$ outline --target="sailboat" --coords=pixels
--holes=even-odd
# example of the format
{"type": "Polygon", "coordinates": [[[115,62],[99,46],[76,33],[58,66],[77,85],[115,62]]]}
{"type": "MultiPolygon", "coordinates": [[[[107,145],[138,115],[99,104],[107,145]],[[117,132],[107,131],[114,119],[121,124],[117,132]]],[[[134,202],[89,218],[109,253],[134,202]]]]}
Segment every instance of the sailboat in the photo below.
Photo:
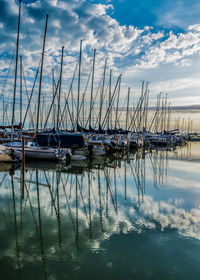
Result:
{"type": "Polygon", "coordinates": [[[20,159],[18,155],[14,153],[14,151],[13,150],[6,147],[2,145],[0,145],[0,162],[11,162],[18,161],[20,159]]]}
{"type": "MultiPolygon", "coordinates": [[[[67,160],[65,159],[69,156],[70,157],[69,151],[65,149],[52,148],[48,147],[41,147],[36,144],[37,143],[31,142],[25,142],[24,146],[25,154],[26,159],[31,160],[29,159],[38,160],[48,160],[52,161],[67,160]]],[[[11,142],[4,145],[5,148],[8,148],[13,150],[15,155],[21,158],[22,156],[22,142],[11,142]]]]}

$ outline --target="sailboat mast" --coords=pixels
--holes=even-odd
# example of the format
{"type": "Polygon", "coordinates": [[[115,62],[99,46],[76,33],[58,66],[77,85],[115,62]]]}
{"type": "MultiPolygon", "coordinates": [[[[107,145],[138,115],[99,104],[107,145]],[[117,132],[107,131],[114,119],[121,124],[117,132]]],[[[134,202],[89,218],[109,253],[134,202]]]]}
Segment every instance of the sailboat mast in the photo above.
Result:
{"type": "Polygon", "coordinates": [[[110,102],[107,110],[102,123],[102,128],[104,127],[105,123],[106,121],[107,123],[107,119],[110,112],[112,108],[116,95],[117,89],[121,80],[121,75],[123,74],[120,74],[117,80],[112,96],[110,100],[110,102]]]}
{"type": "Polygon", "coordinates": [[[80,43],[80,47],[79,62],[79,66],[78,81],[78,92],[77,107],[77,115],[76,128],[77,130],[79,115],[79,109],[80,93],[80,85],[81,73],[81,69],[82,53],[82,44],[83,40],[81,40],[80,43]]]}
{"type": "Polygon", "coordinates": [[[92,76],[91,87],[91,91],[90,104],[89,119],[89,126],[91,126],[92,111],[93,97],[94,80],[94,78],[95,65],[96,49],[94,49],[94,50],[93,60],[92,71],[92,76]]]}
{"type": "MultiPolygon", "coordinates": [[[[54,98],[55,88],[55,82],[54,73],[54,69],[52,69],[52,88],[53,96],[54,98]]],[[[55,123],[56,119],[55,121],[56,115],[55,109],[55,105],[54,103],[53,110],[53,119],[52,124],[53,122],[53,127],[55,127],[55,123]]]]}
{"type": "Polygon", "coordinates": [[[118,87],[117,103],[116,109],[115,120],[115,128],[116,130],[117,122],[118,113],[119,105],[119,99],[120,93],[121,79],[122,74],[121,73],[118,87]]]}
{"type": "Polygon", "coordinates": [[[139,108],[138,121],[137,127],[138,131],[141,131],[141,127],[142,113],[142,107],[144,99],[144,93],[145,95],[144,90],[144,83],[146,82],[142,81],[142,86],[141,97],[140,102],[141,100],[139,108]]]}
{"type": "Polygon", "coordinates": [[[36,131],[37,131],[39,126],[40,110],[40,104],[41,94],[42,78],[43,69],[44,55],[46,39],[47,28],[48,20],[48,13],[46,16],[45,30],[44,35],[43,46],[42,53],[41,64],[40,75],[39,88],[38,97],[37,112],[36,127],[36,131]]]}
{"type": "Polygon", "coordinates": [[[130,86],[128,89],[127,103],[127,107],[126,116],[126,129],[125,127],[126,131],[128,127],[128,118],[129,110],[129,106],[130,92],[130,86]]]}
{"type": "MultiPolygon", "coordinates": [[[[112,70],[110,70],[110,74],[109,85],[109,103],[107,104],[110,104],[111,100],[111,95],[112,81],[112,70]]],[[[112,113],[111,111],[111,115],[109,111],[108,118],[108,128],[109,130],[109,125],[111,129],[112,123],[112,113]],[[110,120],[111,121],[111,127],[110,125],[110,120]]]]}
{"type": "Polygon", "coordinates": [[[20,56],[20,124],[22,124],[22,56],[20,56]]]}
{"type": "Polygon", "coordinates": [[[60,107],[60,99],[61,93],[62,77],[63,62],[64,46],[62,46],[62,50],[61,61],[60,76],[59,92],[58,97],[58,104],[57,119],[57,130],[59,127],[59,123],[60,107]]]}
{"type": "Polygon", "coordinates": [[[105,79],[106,69],[108,57],[107,59],[106,57],[105,62],[103,74],[103,78],[102,87],[100,99],[100,107],[99,122],[99,127],[101,124],[102,109],[103,103],[104,88],[105,83],[105,79]]]}
{"type": "Polygon", "coordinates": [[[18,60],[19,44],[19,40],[20,28],[21,12],[21,6],[22,0],[19,0],[19,7],[18,24],[17,38],[16,47],[16,53],[15,70],[14,87],[13,99],[12,114],[12,118],[11,123],[12,129],[12,131],[14,127],[15,115],[15,110],[16,94],[16,88],[17,80],[18,64],[18,60]]]}
{"type": "Polygon", "coordinates": [[[5,106],[4,95],[2,99],[2,103],[3,109],[2,107],[3,111],[3,116],[2,125],[4,125],[5,115],[5,106]]]}

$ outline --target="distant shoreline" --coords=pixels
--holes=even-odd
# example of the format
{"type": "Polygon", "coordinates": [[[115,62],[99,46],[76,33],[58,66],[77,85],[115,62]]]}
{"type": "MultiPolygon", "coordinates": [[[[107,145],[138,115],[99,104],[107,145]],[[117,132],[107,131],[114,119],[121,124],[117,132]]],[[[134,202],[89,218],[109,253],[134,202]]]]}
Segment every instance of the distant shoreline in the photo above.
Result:
{"type": "Polygon", "coordinates": [[[188,105],[186,106],[173,106],[172,105],[171,110],[183,111],[190,110],[194,111],[198,110],[199,112],[200,108],[200,105],[188,105]]]}
{"type": "MultiPolygon", "coordinates": [[[[173,111],[198,111],[199,113],[200,109],[200,105],[189,105],[185,106],[172,106],[169,108],[173,111]]],[[[150,107],[147,109],[152,110],[156,110],[157,108],[153,106],[154,107],[150,107]]],[[[119,108],[119,110],[127,111],[126,110],[128,109],[124,108],[119,108]]]]}

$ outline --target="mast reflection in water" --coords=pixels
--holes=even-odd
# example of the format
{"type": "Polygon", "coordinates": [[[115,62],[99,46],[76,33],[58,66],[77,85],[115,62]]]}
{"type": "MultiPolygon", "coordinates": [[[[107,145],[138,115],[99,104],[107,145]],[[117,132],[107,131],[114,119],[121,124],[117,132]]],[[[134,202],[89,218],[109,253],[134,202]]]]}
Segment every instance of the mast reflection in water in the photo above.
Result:
{"type": "Polygon", "coordinates": [[[2,279],[108,279],[172,279],[199,279],[200,273],[199,265],[200,257],[200,178],[199,171],[200,161],[197,153],[200,149],[199,143],[195,143],[172,151],[162,150],[142,150],[135,153],[120,155],[121,158],[101,158],[90,161],[78,166],[64,166],[45,163],[27,164],[24,175],[20,167],[1,164],[0,183],[0,216],[1,220],[0,231],[0,263],[2,279]]]}

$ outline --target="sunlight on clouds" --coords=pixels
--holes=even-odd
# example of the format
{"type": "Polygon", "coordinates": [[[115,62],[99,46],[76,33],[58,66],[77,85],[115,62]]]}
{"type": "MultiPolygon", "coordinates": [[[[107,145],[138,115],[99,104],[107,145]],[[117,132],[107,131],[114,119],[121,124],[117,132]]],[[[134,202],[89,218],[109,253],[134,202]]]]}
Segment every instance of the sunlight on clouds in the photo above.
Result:
{"type": "MultiPolygon", "coordinates": [[[[107,4],[100,3],[96,4],[88,2],[84,0],[80,1],[73,0],[69,2],[64,0],[59,1],[55,0],[47,1],[38,0],[32,3],[23,4],[22,23],[22,27],[20,39],[20,52],[23,56],[24,69],[28,69],[39,62],[39,55],[41,51],[42,41],[42,37],[45,19],[45,13],[49,12],[49,25],[47,33],[47,42],[45,64],[46,65],[44,75],[50,88],[51,81],[49,78],[51,74],[51,68],[59,69],[61,44],[65,46],[65,55],[64,60],[66,63],[63,70],[68,78],[72,77],[75,63],[78,57],[80,39],[85,39],[83,46],[83,67],[84,77],[88,76],[89,66],[92,62],[93,48],[97,48],[98,71],[96,75],[99,76],[103,68],[105,57],[109,57],[109,67],[113,69],[113,73],[116,77],[119,73],[123,73],[131,84],[124,83],[124,88],[128,86],[134,86],[133,80],[133,76],[139,79],[150,79],[153,68],[159,71],[159,75],[155,75],[157,85],[153,85],[153,89],[159,92],[165,84],[168,91],[174,92],[184,89],[196,90],[200,83],[197,82],[196,73],[191,71],[190,76],[186,78],[179,72],[180,67],[186,68],[196,63],[195,55],[199,56],[200,50],[200,24],[190,24],[185,32],[175,34],[172,30],[168,33],[161,29],[154,32],[154,27],[145,25],[142,29],[132,25],[121,25],[114,17],[114,13],[109,13],[114,10],[114,6],[107,1],[107,4]],[[175,73],[179,73],[180,78],[172,79],[162,66],[170,65],[175,73]],[[28,32],[24,27],[28,22],[28,32]],[[36,60],[36,55],[31,59],[33,53],[38,54],[36,60]]],[[[12,53],[15,44],[16,36],[16,28],[10,28],[9,36],[8,38],[6,29],[10,26],[3,23],[5,22],[0,22],[0,38],[7,38],[0,40],[1,53],[7,52],[12,53]]],[[[14,0],[8,2],[3,0],[6,8],[6,15],[8,22],[17,22],[17,17],[18,7],[14,0]]],[[[3,79],[8,62],[1,58],[1,84],[3,84],[3,79]]],[[[31,70],[26,72],[34,74],[31,70]]]]}
{"type": "MultiPolygon", "coordinates": [[[[152,89],[156,91],[159,91],[159,89],[164,88],[166,88],[168,93],[169,91],[179,90],[187,88],[191,88],[200,86],[200,82],[199,78],[194,76],[194,77],[183,78],[177,79],[173,79],[166,81],[161,82],[154,85],[152,85],[152,89]]],[[[190,96],[188,96],[188,98],[193,98],[190,96]]]]}

